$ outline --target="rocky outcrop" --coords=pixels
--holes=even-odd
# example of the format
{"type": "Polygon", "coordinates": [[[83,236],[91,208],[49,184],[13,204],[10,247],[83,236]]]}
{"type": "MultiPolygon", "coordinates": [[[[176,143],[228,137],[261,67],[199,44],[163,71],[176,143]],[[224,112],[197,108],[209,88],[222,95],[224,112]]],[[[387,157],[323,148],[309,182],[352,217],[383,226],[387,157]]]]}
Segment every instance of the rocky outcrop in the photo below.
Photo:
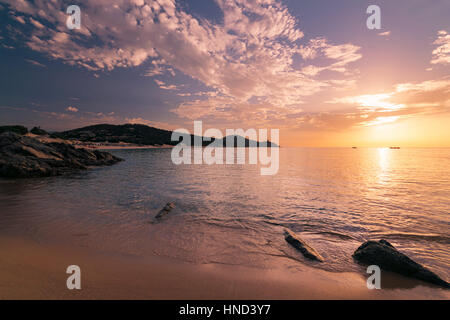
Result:
{"type": "Polygon", "coordinates": [[[175,207],[175,204],[170,202],[166,204],[163,209],[161,209],[155,217],[157,219],[158,219],[167,214],[175,207]]]}
{"type": "Polygon", "coordinates": [[[34,127],[30,130],[30,134],[31,133],[35,135],[50,135],[47,132],[39,127],[34,127]]]}
{"type": "Polygon", "coordinates": [[[324,258],[313,248],[307,244],[304,240],[300,238],[288,229],[284,229],[285,240],[295,248],[301,252],[306,258],[317,261],[322,262],[324,261],[324,258]]]}
{"type": "Polygon", "coordinates": [[[20,135],[24,135],[28,133],[28,129],[26,127],[19,125],[11,125],[7,126],[0,126],[0,134],[6,132],[12,132],[16,133],[20,135]]]}
{"type": "Polygon", "coordinates": [[[45,142],[32,137],[19,135],[13,132],[0,133],[0,177],[32,177],[51,176],[64,174],[86,169],[91,166],[96,166],[111,165],[123,160],[114,156],[109,153],[96,150],[89,150],[81,148],[76,148],[69,144],[62,141],[58,142],[53,141],[45,142]]]}
{"type": "Polygon", "coordinates": [[[369,265],[378,265],[381,269],[398,273],[408,277],[414,278],[441,286],[449,289],[449,283],[445,281],[431,271],[414,261],[404,254],[400,252],[391,244],[385,240],[377,241],[368,241],[362,244],[353,254],[354,259],[361,263],[369,265]]]}

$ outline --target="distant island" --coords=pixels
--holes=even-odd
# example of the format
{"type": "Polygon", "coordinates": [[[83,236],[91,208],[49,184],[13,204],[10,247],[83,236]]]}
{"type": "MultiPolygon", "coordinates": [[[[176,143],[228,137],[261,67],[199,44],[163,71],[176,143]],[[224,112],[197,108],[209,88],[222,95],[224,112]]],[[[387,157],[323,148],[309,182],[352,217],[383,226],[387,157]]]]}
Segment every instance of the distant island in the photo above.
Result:
{"type": "MultiPolygon", "coordinates": [[[[119,145],[130,144],[140,146],[172,146],[177,145],[179,141],[171,141],[172,131],[156,128],[140,124],[126,124],[122,125],[102,124],[79,128],[72,130],[52,133],[50,137],[75,141],[85,145],[119,145]]],[[[277,145],[269,141],[261,142],[253,141],[245,138],[245,148],[255,144],[258,147],[277,147],[277,145]]],[[[221,139],[225,148],[227,138],[234,138],[234,145],[237,145],[238,138],[242,139],[242,137],[234,136],[231,136],[221,139]]],[[[208,141],[204,141],[202,136],[202,145],[207,146],[216,140],[213,137],[208,141]]],[[[195,135],[190,135],[192,145],[193,145],[195,135]]]]}

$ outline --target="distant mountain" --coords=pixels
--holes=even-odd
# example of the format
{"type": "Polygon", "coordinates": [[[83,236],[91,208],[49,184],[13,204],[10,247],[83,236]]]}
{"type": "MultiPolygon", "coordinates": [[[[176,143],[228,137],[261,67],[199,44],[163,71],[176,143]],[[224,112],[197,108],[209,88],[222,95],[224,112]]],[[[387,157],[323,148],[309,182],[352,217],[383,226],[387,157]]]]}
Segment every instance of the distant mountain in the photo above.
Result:
{"type": "MultiPolygon", "coordinates": [[[[62,132],[52,133],[52,137],[62,138],[68,140],[77,140],[85,142],[104,142],[115,143],[122,142],[143,145],[175,145],[180,142],[171,140],[172,131],[155,128],[140,124],[127,124],[121,125],[99,124],[62,132]]],[[[277,146],[269,141],[259,143],[245,138],[245,146],[248,147],[255,144],[258,146],[277,146]]],[[[206,146],[215,141],[214,137],[211,141],[203,141],[203,146],[206,146]]],[[[194,136],[190,134],[192,146],[193,144],[194,136]]],[[[236,146],[238,137],[234,135],[235,144],[236,146]]],[[[225,137],[223,140],[225,147],[225,137]]]]}

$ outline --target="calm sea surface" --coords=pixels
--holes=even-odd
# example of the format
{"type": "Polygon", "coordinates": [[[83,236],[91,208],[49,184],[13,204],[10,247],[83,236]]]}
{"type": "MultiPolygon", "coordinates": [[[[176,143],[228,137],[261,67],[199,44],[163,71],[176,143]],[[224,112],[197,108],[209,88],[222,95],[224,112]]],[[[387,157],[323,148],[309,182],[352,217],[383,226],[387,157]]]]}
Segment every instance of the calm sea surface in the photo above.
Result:
{"type": "Polygon", "coordinates": [[[112,150],[114,154],[127,160],[111,167],[97,168],[70,176],[20,180],[0,180],[0,235],[26,236],[42,243],[55,242],[89,248],[98,252],[140,256],[159,255],[196,263],[216,263],[246,265],[264,268],[269,268],[281,263],[294,270],[305,263],[332,271],[364,271],[350,258],[353,252],[364,240],[384,238],[419,262],[425,264],[445,279],[450,279],[450,149],[403,149],[397,150],[369,148],[352,149],[338,148],[280,148],[280,170],[275,176],[261,176],[258,165],[172,165],[169,149],[112,150]],[[289,228],[299,234],[321,253],[327,261],[322,264],[307,261],[284,241],[283,228],[289,228]],[[159,222],[153,223],[153,216],[168,202],[175,202],[176,208],[159,222]]]}

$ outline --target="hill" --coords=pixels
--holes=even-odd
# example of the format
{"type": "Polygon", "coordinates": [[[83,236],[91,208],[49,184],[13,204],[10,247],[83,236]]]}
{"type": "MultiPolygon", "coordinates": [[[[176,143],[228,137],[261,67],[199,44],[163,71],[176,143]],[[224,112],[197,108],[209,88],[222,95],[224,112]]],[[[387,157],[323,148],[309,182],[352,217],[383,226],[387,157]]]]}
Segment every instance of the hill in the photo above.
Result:
{"type": "MultiPolygon", "coordinates": [[[[62,132],[53,133],[52,136],[53,137],[69,140],[78,140],[84,142],[104,142],[115,143],[122,142],[143,145],[151,145],[155,146],[160,145],[175,145],[179,142],[171,140],[172,131],[155,128],[140,124],[127,124],[121,125],[99,124],[62,132]]],[[[245,147],[255,144],[259,146],[260,144],[249,140],[250,139],[245,139],[245,147]]],[[[262,142],[261,146],[277,146],[269,141],[270,142],[262,142]]],[[[203,146],[209,145],[212,141],[203,141],[203,146]]],[[[234,135],[235,145],[236,145],[238,137],[234,135]]],[[[190,135],[192,145],[193,143],[194,136],[190,135]]],[[[223,140],[223,144],[225,147],[225,137],[223,140]]]]}
{"type": "Polygon", "coordinates": [[[99,124],[62,132],[53,133],[52,136],[68,140],[77,140],[85,142],[107,142],[114,143],[123,142],[144,145],[162,145],[166,144],[170,145],[174,145],[177,143],[171,141],[171,131],[164,130],[151,127],[145,125],[137,124],[114,125],[108,124],[99,124]]]}

